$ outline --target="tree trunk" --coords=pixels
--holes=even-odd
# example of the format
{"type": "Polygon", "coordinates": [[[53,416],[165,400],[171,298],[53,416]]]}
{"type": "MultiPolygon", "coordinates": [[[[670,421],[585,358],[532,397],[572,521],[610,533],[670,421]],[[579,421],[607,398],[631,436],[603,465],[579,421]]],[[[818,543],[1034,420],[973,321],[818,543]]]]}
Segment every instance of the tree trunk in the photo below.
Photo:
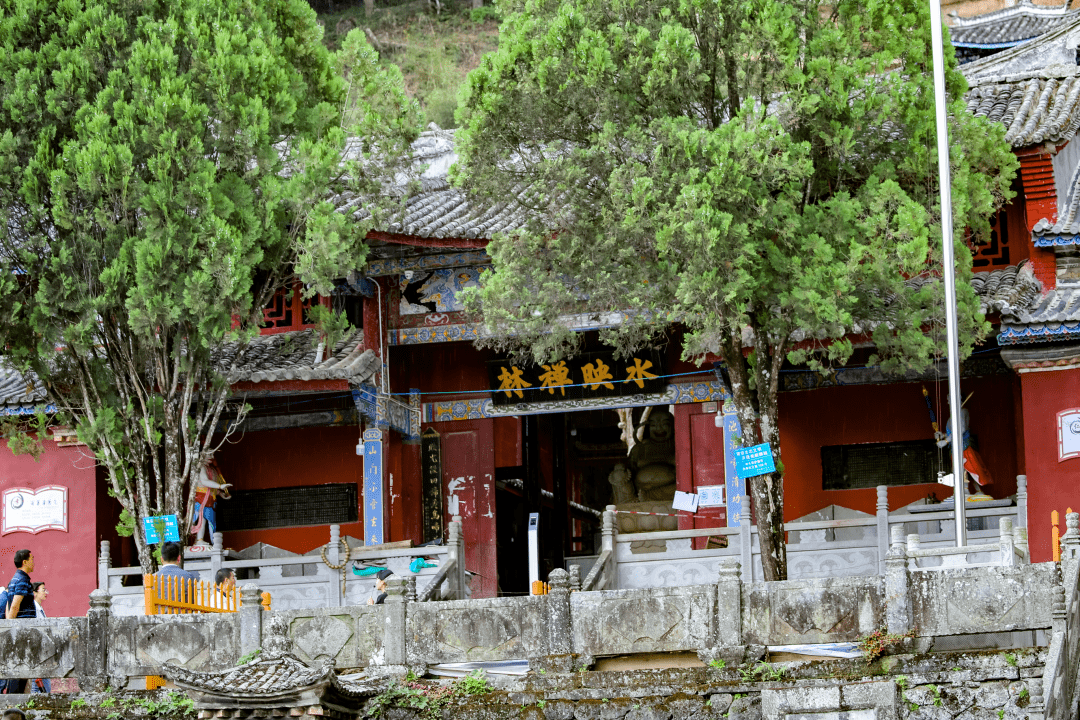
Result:
{"type": "Polygon", "coordinates": [[[752,501],[754,519],[757,525],[762,570],[765,581],[787,580],[786,543],[783,522],[783,481],[777,418],[777,399],[779,371],[782,360],[783,347],[769,347],[759,341],[753,367],[743,355],[741,328],[736,328],[724,339],[720,354],[728,368],[732,386],[733,402],[742,427],[742,447],[749,447],[765,442],[770,444],[777,469],[774,473],[752,477],[747,480],[747,489],[752,501]],[[750,389],[751,372],[755,382],[755,390],[750,389]],[[753,407],[756,395],[758,411],[753,407]]]}

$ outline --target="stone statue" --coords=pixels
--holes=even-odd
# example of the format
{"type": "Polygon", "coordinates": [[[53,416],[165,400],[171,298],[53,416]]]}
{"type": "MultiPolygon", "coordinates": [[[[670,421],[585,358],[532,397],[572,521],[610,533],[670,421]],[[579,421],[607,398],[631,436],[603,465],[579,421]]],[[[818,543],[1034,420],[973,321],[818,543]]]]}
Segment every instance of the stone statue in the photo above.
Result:
{"type": "Polygon", "coordinates": [[[631,473],[625,464],[617,463],[609,475],[608,480],[612,487],[612,497],[611,504],[617,505],[635,502],[637,499],[637,492],[631,477],[631,473]]]}
{"type": "Polygon", "coordinates": [[[646,436],[631,449],[629,457],[629,462],[639,501],[656,500],[671,501],[674,497],[676,486],[675,463],[674,418],[667,409],[654,408],[648,419],[646,436]]]}

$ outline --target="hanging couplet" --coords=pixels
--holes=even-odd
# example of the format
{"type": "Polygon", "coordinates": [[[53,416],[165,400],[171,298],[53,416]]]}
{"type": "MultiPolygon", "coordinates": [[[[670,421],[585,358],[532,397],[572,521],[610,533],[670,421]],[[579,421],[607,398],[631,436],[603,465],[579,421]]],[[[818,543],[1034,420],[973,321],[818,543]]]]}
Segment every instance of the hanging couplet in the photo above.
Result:
{"type": "Polygon", "coordinates": [[[421,461],[422,483],[422,520],[423,542],[427,543],[443,536],[443,501],[441,475],[441,441],[439,433],[433,428],[429,428],[421,433],[421,461]]]}
{"type": "Polygon", "coordinates": [[[377,429],[368,429],[363,432],[364,448],[364,489],[363,493],[364,513],[364,545],[377,545],[383,543],[383,524],[382,431],[377,429]]]}
{"type": "Polygon", "coordinates": [[[748,509],[743,507],[743,497],[746,493],[745,481],[737,472],[737,462],[735,456],[736,451],[741,447],[741,425],[736,415],[733,412],[722,414],[724,440],[724,444],[727,510],[727,527],[740,527],[744,516],[748,509]]]}

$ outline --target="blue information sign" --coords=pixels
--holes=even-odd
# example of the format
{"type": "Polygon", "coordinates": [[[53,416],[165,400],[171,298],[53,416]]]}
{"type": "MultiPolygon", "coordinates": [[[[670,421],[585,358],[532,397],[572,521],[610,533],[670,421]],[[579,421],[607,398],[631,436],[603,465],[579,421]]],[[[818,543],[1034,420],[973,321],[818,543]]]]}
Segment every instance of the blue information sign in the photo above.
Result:
{"type": "Polygon", "coordinates": [[[178,523],[176,515],[165,515],[161,516],[147,517],[143,518],[145,535],[147,544],[157,544],[163,542],[161,536],[163,533],[165,542],[180,542],[178,527],[178,523]]]}
{"type": "Polygon", "coordinates": [[[744,479],[772,472],[776,469],[771,448],[767,442],[757,445],[739,449],[735,451],[736,473],[739,477],[744,479]]]}

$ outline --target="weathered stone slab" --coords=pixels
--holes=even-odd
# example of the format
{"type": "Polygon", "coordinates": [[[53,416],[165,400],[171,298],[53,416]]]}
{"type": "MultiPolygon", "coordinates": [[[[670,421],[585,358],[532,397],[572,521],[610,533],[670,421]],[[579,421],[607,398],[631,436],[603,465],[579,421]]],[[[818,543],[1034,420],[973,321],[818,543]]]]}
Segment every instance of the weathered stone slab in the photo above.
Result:
{"type": "Polygon", "coordinates": [[[406,623],[408,662],[429,663],[523,659],[545,655],[545,629],[543,597],[525,597],[408,604],[406,623]]]}
{"type": "Polygon", "coordinates": [[[1054,563],[1042,563],[1037,565],[1008,567],[986,567],[949,570],[914,571],[910,573],[910,581],[913,622],[922,636],[1001,632],[1022,628],[1050,627],[1054,588],[1058,582],[1054,563]]]}
{"type": "Polygon", "coordinates": [[[774,645],[852,641],[885,625],[885,613],[882,578],[877,577],[800,580],[743,585],[743,640],[745,644],[774,645]]]}
{"type": "Polygon", "coordinates": [[[573,652],[583,655],[596,656],[629,653],[685,651],[703,649],[710,646],[713,637],[716,608],[716,585],[693,586],[644,590],[621,590],[571,594],[571,612],[573,632],[573,652]]]}
{"type": "Polygon", "coordinates": [[[231,614],[170,615],[143,617],[113,617],[109,619],[108,675],[113,676],[156,675],[164,662],[170,661],[191,669],[202,670],[218,670],[235,665],[241,654],[239,648],[239,625],[231,614]]]}
{"type": "Polygon", "coordinates": [[[0,669],[5,677],[65,677],[75,668],[79,650],[79,638],[85,637],[87,622],[85,618],[64,618],[46,619],[16,619],[0,630],[0,669]]]}

